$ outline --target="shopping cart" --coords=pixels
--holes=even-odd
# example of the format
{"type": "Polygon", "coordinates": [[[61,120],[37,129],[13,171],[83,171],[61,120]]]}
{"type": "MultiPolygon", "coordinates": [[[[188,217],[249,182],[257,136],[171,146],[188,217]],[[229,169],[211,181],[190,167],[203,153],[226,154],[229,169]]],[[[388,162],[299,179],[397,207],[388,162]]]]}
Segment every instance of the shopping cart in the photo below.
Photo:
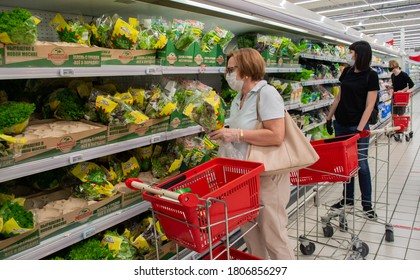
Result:
{"type": "Polygon", "coordinates": [[[230,248],[228,234],[257,216],[261,207],[259,203],[260,183],[260,173],[264,171],[264,165],[261,163],[246,161],[221,158],[217,158],[202,164],[177,176],[170,180],[156,186],[151,187],[142,183],[137,179],[133,178],[126,181],[126,185],[130,188],[143,190],[143,198],[151,203],[153,215],[157,217],[167,237],[181,246],[200,253],[210,250],[211,258],[213,245],[225,238],[225,242],[230,248]]]}
{"type": "Polygon", "coordinates": [[[219,245],[219,246],[215,248],[212,252],[212,258],[208,253],[204,258],[203,256],[203,260],[208,260],[212,259],[219,260],[262,260],[261,258],[254,256],[236,249],[231,247],[229,248],[223,245],[219,245]]]}
{"type": "MultiPolygon", "coordinates": [[[[316,193],[318,193],[319,184],[338,183],[346,183],[350,181],[352,177],[356,176],[359,169],[358,162],[358,152],[357,141],[360,137],[360,134],[350,135],[337,137],[330,139],[311,141],[312,145],[317,152],[320,158],[316,163],[306,168],[291,172],[291,183],[297,186],[298,191],[300,186],[310,186],[316,188],[316,193]]],[[[321,220],[324,237],[332,238],[334,231],[334,227],[338,228],[342,231],[350,233],[350,239],[335,239],[338,241],[336,249],[344,249],[346,258],[353,259],[363,258],[369,253],[369,248],[367,244],[361,241],[355,233],[348,228],[346,217],[346,209],[345,204],[343,211],[334,211],[319,219],[319,214],[318,207],[316,207],[316,228],[315,239],[311,240],[306,232],[307,223],[306,210],[306,204],[303,204],[303,235],[299,234],[299,194],[297,197],[297,241],[299,249],[303,255],[312,255],[315,251],[316,247],[314,241],[325,246],[333,246],[329,243],[322,242],[319,238],[318,225],[321,220]],[[333,219],[337,217],[340,218],[338,224],[334,223],[333,219]]],[[[306,187],[304,193],[304,198],[306,201],[306,187]]]]}
{"type": "Polygon", "coordinates": [[[393,109],[393,113],[392,119],[394,128],[399,125],[400,129],[395,131],[393,134],[394,139],[399,142],[402,142],[403,137],[405,136],[405,139],[408,143],[413,136],[413,133],[410,121],[412,117],[412,103],[410,100],[411,92],[393,92],[393,100],[392,105],[393,109]],[[407,108],[410,114],[407,116],[407,108]],[[396,110],[397,114],[393,114],[396,110]]]}

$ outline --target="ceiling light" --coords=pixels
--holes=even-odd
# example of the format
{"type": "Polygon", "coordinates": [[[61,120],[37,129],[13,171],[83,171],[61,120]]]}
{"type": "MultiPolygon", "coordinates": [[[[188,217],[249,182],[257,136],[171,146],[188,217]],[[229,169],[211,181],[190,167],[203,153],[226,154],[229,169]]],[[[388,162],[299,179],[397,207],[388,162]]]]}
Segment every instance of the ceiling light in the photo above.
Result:
{"type": "MultiPolygon", "coordinates": [[[[418,17],[414,18],[408,18],[396,20],[392,20],[380,22],[368,23],[363,23],[363,26],[380,25],[385,24],[389,24],[399,22],[409,21],[414,20],[420,20],[420,18],[418,17]]],[[[362,25],[362,21],[360,21],[358,25],[350,25],[350,27],[357,27],[362,25]]]]}
{"type": "Polygon", "coordinates": [[[301,5],[315,2],[319,2],[321,0],[305,0],[307,1],[302,1],[294,3],[296,5],[301,5]]]}
{"type": "Polygon", "coordinates": [[[337,38],[331,36],[325,35],[322,37],[324,38],[335,41],[343,43],[348,45],[352,44],[351,42],[337,38]]]}
{"type": "Polygon", "coordinates": [[[395,3],[400,2],[404,2],[408,0],[393,0],[391,1],[385,1],[368,4],[365,4],[356,6],[352,6],[335,9],[321,11],[316,12],[320,14],[325,13],[335,12],[339,11],[348,10],[354,9],[367,7],[379,5],[395,3]]]}
{"type": "Polygon", "coordinates": [[[410,25],[398,26],[385,27],[381,28],[367,29],[363,31],[366,33],[373,33],[372,31],[388,30],[391,29],[399,29],[409,27],[413,27],[420,26],[420,24],[414,24],[410,25]]]}
{"type": "Polygon", "coordinates": [[[336,19],[336,17],[330,17],[334,20],[338,22],[348,21],[357,20],[365,18],[369,18],[380,17],[389,15],[393,15],[405,13],[409,13],[416,12],[420,11],[420,9],[415,9],[411,10],[407,10],[399,11],[384,13],[380,13],[373,15],[369,15],[353,17],[348,18],[336,19]]]}
{"type": "MultiPolygon", "coordinates": [[[[286,29],[295,31],[303,33],[308,33],[308,30],[281,23],[276,21],[267,20],[263,18],[256,16],[234,11],[227,9],[221,8],[214,6],[194,1],[186,0],[171,0],[171,1],[189,5],[201,8],[218,12],[229,15],[252,20],[260,22],[263,22],[268,24],[286,29]]],[[[283,0],[280,4],[280,5],[284,5],[285,1],[286,0],[283,0]]],[[[249,1],[247,2],[253,2],[251,1],[247,0],[249,1]]]]}

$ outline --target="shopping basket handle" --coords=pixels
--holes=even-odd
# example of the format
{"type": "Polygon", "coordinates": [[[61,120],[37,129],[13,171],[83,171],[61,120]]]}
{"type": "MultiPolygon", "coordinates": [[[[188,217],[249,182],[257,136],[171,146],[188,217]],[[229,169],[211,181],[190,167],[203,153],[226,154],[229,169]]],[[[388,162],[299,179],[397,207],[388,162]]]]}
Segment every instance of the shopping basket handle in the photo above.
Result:
{"type": "Polygon", "coordinates": [[[372,135],[389,132],[400,130],[405,128],[400,126],[395,126],[393,127],[385,127],[380,129],[370,130],[364,130],[361,132],[359,134],[361,138],[365,138],[371,135],[372,135]]]}
{"type": "Polygon", "coordinates": [[[136,190],[140,190],[163,196],[169,198],[177,200],[183,205],[185,206],[192,207],[197,206],[198,202],[199,202],[198,198],[195,194],[191,193],[184,193],[180,194],[175,192],[166,190],[161,188],[154,188],[146,184],[145,184],[140,180],[136,178],[130,178],[125,181],[126,186],[131,189],[136,190]]]}

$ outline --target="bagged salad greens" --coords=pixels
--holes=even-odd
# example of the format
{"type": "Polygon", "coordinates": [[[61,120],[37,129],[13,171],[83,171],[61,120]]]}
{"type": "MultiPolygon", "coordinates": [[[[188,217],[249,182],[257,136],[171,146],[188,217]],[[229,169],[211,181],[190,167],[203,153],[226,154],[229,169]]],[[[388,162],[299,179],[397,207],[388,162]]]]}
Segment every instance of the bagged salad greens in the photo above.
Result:
{"type": "Polygon", "coordinates": [[[74,121],[82,119],[84,116],[84,106],[82,101],[79,96],[75,91],[68,88],[61,88],[56,90],[50,94],[45,98],[44,103],[42,107],[42,114],[45,119],[52,118],[56,118],[61,120],[74,121]]]}
{"type": "Polygon", "coordinates": [[[113,252],[113,257],[118,260],[131,260],[135,258],[137,252],[136,248],[132,245],[126,236],[118,234],[117,230],[113,231],[107,230],[105,233],[101,242],[102,246],[106,247],[113,252]]]}
{"type": "Polygon", "coordinates": [[[119,125],[135,124],[139,124],[149,119],[148,117],[139,110],[132,108],[133,100],[131,94],[128,92],[121,94],[117,94],[113,96],[107,95],[109,96],[99,95],[96,98],[96,103],[95,107],[98,113],[99,117],[104,124],[119,125]]]}
{"type": "Polygon", "coordinates": [[[168,29],[167,22],[162,19],[144,19],[138,38],[137,45],[138,49],[147,50],[163,49],[167,44],[168,38],[165,31],[168,29]]]}
{"type": "Polygon", "coordinates": [[[229,43],[234,37],[233,33],[225,29],[215,26],[213,29],[204,34],[201,40],[201,48],[203,52],[211,52],[218,43],[223,51],[229,43]]]}
{"type": "Polygon", "coordinates": [[[145,110],[145,114],[150,118],[161,118],[169,115],[176,110],[177,106],[175,102],[173,102],[172,98],[169,91],[164,90],[159,84],[154,84],[146,93],[147,104],[145,110]]]}
{"type": "Polygon", "coordinates": [[[168,39],[174,43],[176,49],[181,50],[187,50],[194,42],[199,40],[204,29],[204,23],[196,20],[185,20],[174,19],[172,23],[172,28],[168,32],[168,39]]]}
{"type": "Polygon", "coordinates": [[[21,8],[17,8],[12,10],[0,12],[0,42],[7,44],[34,44],[37,40],[38,33],[37,26],[41,20],[39,18],[32,15],[28,10],[21,8]]]}
{"type": "Polygon", "coordinates": [[[211,87],[209,87],[198,81],[191,81],[186,85],[185,100],[182,101],[185,106],[183,106],[183,113],[195,122],[202,126],[205,131],[207,132],[223,128],[225,117],[225,112],[223,104],[223,101],[211,87]]]}
{"type": "Polygon", "coordinates": [[[57,32],[59,37],[62,42],[75,43],[90,46],[90,33],[88,29],[83,22],[83,20],[71,21],[67,21],[63,18],[61,14],[58,13],[49,23],[50,26],[54,28],[57,32]]]}
{"type": "Polygon", "coordinates": [[[0,240],[15,236],[26,232],[34,228],[34,218],[33,213],[25,209],[23,205],[25,200],[19,199],[15,199],[13,200],[7,200],[0,204],[0,240]]]}
{"type": "Polygon", "coordinates": [[[116,49],[135,49],[138,36],[139,32],[136,27],[131,25],[115,14],[113,18],[115,22],[110,38],[110,47],[116,49]]]}
{"type": "Polygon", "coordinates": [[[35,104],[31,103],[11,101],[0,104],[0,134],[5,133],[3,134],[13,135],[22,133],[28,125],[29,119],[32,114],[35,110],[35,104]]]}
{"type": "Polygon", "coordinates": [[[91,44],[94,45],[101,47],[111,47],[110,37],[112,32],[114,23],[112,17],[104,15],[100,16],[102,17],[97,18],[95,22],[90,24],[89,27],[91,34],[91,44]]]}
{"type": "Polygon", "coordinates": [[[151,158],[152,168],[152,173],[155,178],[163,178],[179,170],[182,163],[183,158],[182,151],[185,149],[183,141],[172,140],[172,141],[165,142],[154,146],[154,150],[151,158]]]}
{"type": "Polygon", "coordinates": [[[97,201],[102,200],[108,197],[112,197],[116,192],[116,188],[112,183],[108,181],[106,176],[102,170],[101,167],[94,163],[90,162],[82,162],[72,167],[70,171],[72,178],[77,182],[73,187],[73,195],[77,197],[86,199],[87,200],[95,200],[97,201]]]}

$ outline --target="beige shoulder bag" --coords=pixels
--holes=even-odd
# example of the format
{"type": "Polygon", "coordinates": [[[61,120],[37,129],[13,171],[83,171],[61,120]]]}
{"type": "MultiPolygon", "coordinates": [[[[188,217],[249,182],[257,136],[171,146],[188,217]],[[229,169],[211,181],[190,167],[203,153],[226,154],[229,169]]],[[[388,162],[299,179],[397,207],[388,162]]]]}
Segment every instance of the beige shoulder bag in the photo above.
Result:
{"type": "MultiPolygon", "coordinates": [[[[317,153],[293,120],[287,111],[285,111],[285,135],[282,144],[278,146],[258,146],[249,144],[247,154],[247,160],[264,163],[265,169],[261,176],[269,176],[300,169],[314,164],[319,158],[317,153]]],[[[259,112],[260,89],[257,93],[257,102],[256,106],[257,114],[257,125],[256,129],[262,129],[263,127],[259,112]]]]}

